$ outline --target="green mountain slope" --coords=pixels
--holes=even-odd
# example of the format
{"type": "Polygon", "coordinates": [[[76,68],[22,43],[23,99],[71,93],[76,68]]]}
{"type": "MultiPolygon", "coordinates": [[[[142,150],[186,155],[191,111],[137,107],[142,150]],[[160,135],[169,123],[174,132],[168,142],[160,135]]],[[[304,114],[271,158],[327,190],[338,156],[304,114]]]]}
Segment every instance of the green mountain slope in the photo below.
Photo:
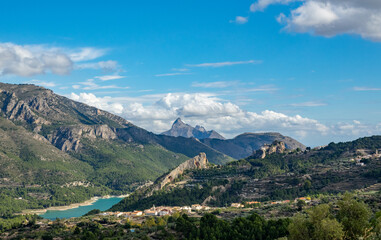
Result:
{"type": "Polygon", "coordinates": [[[77,181],[86,180],[85,176],[90,174],[94,171],[89,165],[72,157],[68,154],[61,151],[53,146],[45,139],[37,134],[30,132],[8,120],[0,117],[0,175],[3,180],[3,185],[18,185],[27,183],[40,184],[61,184],[72,181],[77,181]]]}
{"type": "Polygon", "coordinates": [[[84,201],[95,195],[103,195],[111,192],[111,190],[96,183],[89,183],[87,177],[93,174],[94,170],[90,165],[75,158],[51,145],[48,141],[39,135],[28,131],[8,120],[0,117],[0,216],[20,211],[26,208],[41,208],[56,205],[62,205],[84,201]]]}

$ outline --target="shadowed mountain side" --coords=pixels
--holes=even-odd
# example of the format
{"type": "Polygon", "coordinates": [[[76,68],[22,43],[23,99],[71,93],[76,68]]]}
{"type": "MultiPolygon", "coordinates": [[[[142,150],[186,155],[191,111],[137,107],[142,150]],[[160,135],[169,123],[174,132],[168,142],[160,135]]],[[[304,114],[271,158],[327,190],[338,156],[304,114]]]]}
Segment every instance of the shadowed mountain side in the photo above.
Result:
{"type": "Polygon", "coordinates": [[[181,153],[189,157],[194,156],[202,152],[206,153],[210,162],[217,164],[223,164],[233,160],[232,158],[204,144],[195,138],[175,137],[168,136],[162,135],[157,135],[140,128],[134,127],[128,127],[130,128],[117,129],[117,133],[119,138],[127,142],[132,141],[143,143],[154,143],[158,144],[171,151],[177,153],[181,153]]]}
{"type": "Polygon", "coordinates": [[[284,142],[287,149],[295,149],[299,148],[303,150],[305,149],[305,146],[294,139],[282,135],[278,133],[245,133],[238,136],[233,139],[222,140],[216,139],[205,139],[199,140],[210,147],[236,159],[240,159],[245,158],[253,154],[253,151],[260,149],[263,145],[267,144],[271,144],[275,141],[279,141],[284,142]]]}

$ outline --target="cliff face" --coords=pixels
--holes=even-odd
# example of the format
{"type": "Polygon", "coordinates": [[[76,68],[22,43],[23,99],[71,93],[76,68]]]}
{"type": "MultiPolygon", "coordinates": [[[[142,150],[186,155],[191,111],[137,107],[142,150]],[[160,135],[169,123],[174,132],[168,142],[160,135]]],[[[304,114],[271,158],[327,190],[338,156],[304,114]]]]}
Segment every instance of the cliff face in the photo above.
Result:
{"type": "Polygon", "coordinates": [[[49,121],[37,115],[32,109],[34,107],[41,108],[35,101],[26,102],[18,98],[14,92],[7,91],[0,88],[0,113],[2,113],[9,119],[15,121],[27,122],[27,123],[36,125],[36,126],[44,124],[50,124],[49,121]]]}
{"type": "Polygon", "coordinates": [[[286,151],[286,147],[284,142],[274,141],[271,145],[267,145],[267,144],[261,147],[260,149],[253,152],[253,156],[256,158],[259,158],[263,159],[264,158],[268,155],[275,153],[283,153],[286,151]]]}
{"type": "Polygon", "coordinates": [[[100,138],[100,139],[109,140],[116,139],[118,138],[115,132],[115,130],[106,125],[96,125],[92,126],[86,125],[76,125],[78,126],[61,127],[53,132],[48,138],[51,143],[58,148],[63,151],[78,151],[81,145],[80,141],[82,137],[93,139],[100,138]]]}
{"type": "Polygon", "coordinates": [[[194,157],[195,158],[190,159],[185,162],[181,164],[164,177],[164,178],[160,183],[160,189],[161,189],[167,184],[174,181],[179,175],[183,174],[185,170],[199,169],[203,169],[208,168],[209,163],[205,153],[200,153],[199,155],[194,157]]]}

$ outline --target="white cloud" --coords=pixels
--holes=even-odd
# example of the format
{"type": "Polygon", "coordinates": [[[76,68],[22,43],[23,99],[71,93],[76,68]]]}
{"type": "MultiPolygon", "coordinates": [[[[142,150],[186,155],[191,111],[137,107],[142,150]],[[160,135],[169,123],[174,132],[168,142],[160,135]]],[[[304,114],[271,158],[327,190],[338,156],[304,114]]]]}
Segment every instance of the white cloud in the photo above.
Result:
{"type": "Polygon", "coordinates": [[[236,16],[235,20],[232,20],[230,21],[231,23],[244,24],[248,22],[248,17],[236,16]]]}
{"type": "Polygon", "coordinates": [[[241,90],[244,92],[274,92],[279,90],[280,89],[273,85],[265,85],[261,86],[253,88],[248,88],[241,90]]]}
{"type": "Polygon", "coordinates": [[[103,81],[115,80],[119,79],[126,78],[126,76],[114,75],[106,75],[102,76],[96,76],[95,78],[100,80],[103,81]]]}
{"type": "Polygon", "coordinates": [[[40,86],[46,87],[48,88],[58,86],[55,84],[57,83],[44,81],[40,80],[35,79],[28,81],[25,83],[34,84],[40,86]]]}
{"type": "MultiPolygon", "coordinates": [[[[377,0],[300,0],[301,3],[296,8],[292,9],[289,15],[282,13],[277,18],[279,22],[285,24],[285,29],[289,31],[305,33],[306,32],[321,36],[330,37],[341,34],[356,34],[366,39],[370,39],[376,41],[381,41],[381,1],[377,0]]],[[[295,1],[291,0],[259,0],[251,6],[251,11],[261,11],[272,4],[287,4],[295,1]]]]}
{"type": "Polygon", "coordinates": [[[77,64],[76,67],[78,69],[100,69],[106,72],[110,72],[114,71],[119,68],[118,62],[111,60],[107,60],[109,61],[102,61],[89,63],[85,63],[77,64]]]}
{"type": "Polygon", "coordinates": [[[296,107],[313,107],[326,106],[327,104],[325,103],[312,101],[308,101],[308,102],[297,103],[291,104],[289,105],[296,107]]]}
{"type": "Polygon", "coordinates": [[[70,53],[70,57],[72,61],[77,62],[79,62],[93,60],[102,56],[106,54],[107,50],[103,49],[99,49],[88,47],[84,48],[81,48],[75,52],[70,53]]]}
{"type": "Polygon", "coordinates": [[[100,85],[96,83],[95,83],[94,79],[88,79],[84,82],[80,82],[77,84],[72,86],[74,90],[75,89],[91,90],[108,89],[127,89],[130,87],[123,87],[115,85],[100,85]]]}
{"type": "Polygon", "coordinates": [[[195,93],[191,94],[183,93],[174,93],[145,95],[138,97],[97,97],[93,94],[81,93],[80,95],[72,94],[70,97],[75,100],[115,113],[123,117],[137,125],[153,132],[160,133],[169,129],[173,121],[178,117],[183,118],[185,122],[194,125],[201,125],[209,129],[214,129],[229,138],[245,132],[278,132],[299,139],[308,144],[317,145],[325,144],[332,141],[350,140],[359,137],[377,134],[381,134],[381,123],[377,124],[366,124],[356,120],[349,122],[340,122],[328,125],[315,120],[297,115],[292,116],[269,110],[262,111],[258,113],[243,110],[237,105],[219,98],[215,94],[209,93],[195,93]]]}
{"type": "Polygon", "coordinates": [[[381,129],[380,124],[376,125],[376,126],[369,124],[363,124],[359,121],[355,120],[351,123],[345,123],[341,122],[333,126],[332,127],[332,128],[336,135],[349,136],[368,136],[372,135],[379,134],[381,133],[381,129]]]}
{"type": "Polygon", "coordinates": [[[55,48],[46,48],[39,46],[18,45],[11,43],[0,43],[0,76],[7,75],[15,75],[24,77],[42,74],[49,72],[61,75],[68,74],[72,70],[73,64],[69,56],[55,48]]]}
{"type": "Polygon", "coordinates": [[[356,91],[381,91],[381,88],[365,87],[354,87],[353,90],[356,91]]]}
{"type": "Polygon", "coordinates": [[[196,82],[192,83],[192,87],[212,88],[224,88],[233,86],[238,84],[240,82],[236,81],[217,81],[215,82],[196,82]]]}
{"type": "Polygon", "coordinates": [[[119,68],[117,61],[102,61],[93,63],[86,62],[103,56],[108,50],[88,47],[76,49],[61,48],[48,46],[49,45],[19,45],[11,43],[0,43],[0,77],[4,75],[14,75],[26,77],[43,74],[50,73],[61,75],[69,74],[74,69],[83,69],[87,68],[94,69],[101,69],[105,71],[112,71],[119,68]]]}
{"type": "Polygon", "coordinates": [[[96,98],[95,95],[84,95],[80,98],[73,94],[72,98],[78,101],[82,101],[93,106],[101,106],[102,109],[115,112],[114,102],[123,105],[122,113],[118,107],[119,114],[137,125],[158,133],[169,129],[173,120],[180,116],[193,125],[202,125],[210,129],[216,130],[227,136],[232,137],[240,133],[247,132],[280,131],[281,133],[300,136],[305,133],[312,134],[325,134],[329,131],[328,127],[312,119],[302,117],[298,115],[290,116],[272,111],[267,110],[259,113],[244,111],[238,106],[230,102],[217,98],[214,94],[208,93],[196,93],[192,94],[176,93],[170,93],[165,95],[142,96],[142,99],[151,99],[151,101],[143,103],[140,99],[127,98],[96,98]]]}
{"type": "Polygon", "coordinates": [[[185,68],[172,68],[172,71],[181,72],[185,72],[190,70],[186,68],[185,68]]]}
{"type": "Polygon", "coordinates": [[[257,2],[253,3],[250,7],[250,11],[254,12],[258,11],[262,11],[268,7],[269,5],[278,4],[288,4],[292,2],[299,1],[301,0],[258,0],[257,2]]]}
{"type": "Polygon", "coordinates": [[[156,74],[155,77],[159,77],[172,76],[186,75],[190,75],[192,73],[178,72],[176,73],[170,73],[160,74],[156,74]]]}
{"type": "Polygon", "coordinates": [[[95,94],[89,93],[81,93],[78,95],[72,92],[70,98],[76,101],[82,102],[89,105],[112,112],[118,114],[122,113],[123,109],[122,105],[118,103],[108,103],[110,98],[107,97],[103,98],[99,98],[94,95],[95,94]]]}
{"type": "Polygon", "coordinates": [[[213,68],[228,66],[236,65],[249,64],[259,64],[263,62],[259,60],[250,60],[248,61],[239,61],[231,62],[233,61],[222,62],[210,63],[192,64],[188,64],[185,66],[192,67],[215,67],[213,68]]]}

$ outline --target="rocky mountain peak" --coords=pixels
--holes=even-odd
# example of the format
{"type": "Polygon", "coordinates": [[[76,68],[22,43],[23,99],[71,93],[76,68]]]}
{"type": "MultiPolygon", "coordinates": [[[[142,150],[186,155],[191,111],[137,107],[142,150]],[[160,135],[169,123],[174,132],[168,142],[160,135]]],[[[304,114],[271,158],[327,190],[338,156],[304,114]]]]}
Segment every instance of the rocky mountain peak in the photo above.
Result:
{"type": "Polygon", "coordinates": [[[185,123],[180,119],[182,118],[177,118],[174,122],[171,129],[161,134],[171,136],[177,137],[182,136],[180,137],[203,139],[210,138],[223,139],[225,138],[215,131],[208,131],[203,127],[198,125],[195,127],[193,127],[185,123]]]}
{"type": "Polygon", "coordinates": [[[184,125],[182,124],[186,125],[185,124],[182,120],[181,118],[178,118],[174,121],[173,125],[184,125]]]}
{"type": "Polygon", "coordinates": [[[196,125],[195,129],[201,132],[206,132],[206,130],[203,126],[197,125],[196,125]]]}
{"type": "Polygon", "coordinates": [[[286,147],[284,142],[278,141],[274,141],[271,145],[267,144],[263,145],[260,149],[253,152],[253,156],[256,158],[260,158],[262,159],[266,157],[268,155],[275,153],[283,153],[286,151],[286,147]]]}
{"type": "Polygon", "coordinates": [[[200,153],[200,154],[188,160],[181,164],[164,177],[164,178],[160,183],[160,189],[161,189],[167,184],[172,182],[180,175],[186,170],[200,169],[204,169],[209,167],[209,162],[207,158],[205,153],[200,153]]]}

